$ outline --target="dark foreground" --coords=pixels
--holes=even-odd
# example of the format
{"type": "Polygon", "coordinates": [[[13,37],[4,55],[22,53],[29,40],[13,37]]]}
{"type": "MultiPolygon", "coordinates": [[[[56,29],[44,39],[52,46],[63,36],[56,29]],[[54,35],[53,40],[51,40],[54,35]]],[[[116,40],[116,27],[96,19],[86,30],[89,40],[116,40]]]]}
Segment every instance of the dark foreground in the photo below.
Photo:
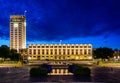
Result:
{"type": "Polygon", "coordinates": [[[99,68],[101,67],[95,67],[91,68],[92,73],[90,77],[85,76],[81,76],[77,78],[73,76],[50,76],[46,77],[42,78],[44,77],[31,78],[29,75],[29,73],[30,67],[18,67],[16,68],[0,68],[0,83],[9,83],[7,82],[12,83],[34,83],[38,82],[36,83],[43,82],[59,82],[63,83],[70,82],[68,83],[72,82],[70,83],[75,82],[84,82],[82,83],[87,82],[94,83],[98,82],[111,83],[120,83],[120,68],[109,68],[105,67],[99,68]]]}

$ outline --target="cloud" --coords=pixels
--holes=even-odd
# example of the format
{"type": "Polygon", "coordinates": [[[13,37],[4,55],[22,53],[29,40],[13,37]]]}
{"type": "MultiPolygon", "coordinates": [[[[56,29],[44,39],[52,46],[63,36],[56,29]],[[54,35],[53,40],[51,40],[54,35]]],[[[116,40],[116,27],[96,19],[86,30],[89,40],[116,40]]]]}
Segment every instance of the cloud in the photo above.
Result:
{"type": "Polygon", "coordinates": [[[106,38],[111,34],[115,34],[120,35],[120,11],[119,1],[115,0],[38,0],[40,1],[32,0],[0,0],[0,6],[1,4],[0,11],[2,11],[2,15],[0,15],[0,28],[1,26],[0,32],[0,36],[3,37],[3,36],[7,38],[10,37],[5,33],[9,33],[9,16],[12,14],[24,14],[24,10],[27,10],[26,17],[27,15],[27,40],[32,41],[33,39],[36,40],[45,40],[50,41],[48,40],[53,40],[57,41],[61,39],[68,39],[73,38],[80,37],[80,38],[97,36],[104,35],[105,39],[106,38]]]}

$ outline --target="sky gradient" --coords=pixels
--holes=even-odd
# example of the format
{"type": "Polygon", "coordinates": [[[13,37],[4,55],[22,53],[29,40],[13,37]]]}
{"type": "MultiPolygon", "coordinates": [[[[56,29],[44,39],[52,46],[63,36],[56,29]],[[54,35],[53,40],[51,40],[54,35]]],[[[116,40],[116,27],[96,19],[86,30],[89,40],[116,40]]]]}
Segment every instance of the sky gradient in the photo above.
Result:
{"type": "Polygon", "coordinates": [[[53,43],[59,44],[59,41],[62,40],[62,43],[79,44],[93,44],[94,49],[95,48],[100,47],[105,47],[116,48],[120,49],[120,4],[119,6],[120,2],[119,0],[0,0],[0,45],[8,45],[9,47],[9,30],[10,26],[9,25],[10,19],[10,15],[24,15],[24,11],[26,10],[27,26],[27,44],[35,43],[38,44],[47,44],[45,43],[51,44],[49,43],[55,44],[53,43]]]}

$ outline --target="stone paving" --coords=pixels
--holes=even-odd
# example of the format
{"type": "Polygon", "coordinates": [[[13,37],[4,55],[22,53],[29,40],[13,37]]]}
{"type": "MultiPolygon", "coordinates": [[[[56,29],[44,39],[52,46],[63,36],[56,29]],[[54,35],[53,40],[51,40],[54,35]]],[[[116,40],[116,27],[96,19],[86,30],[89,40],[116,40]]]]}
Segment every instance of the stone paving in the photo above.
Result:
{"type": "Polygon", "coordinates": [[[89,82],[93,83],[98,82],[113,83],[120,83],[120,68],[115,68],[99,67],[95,67],[91,68],[91,73],[92,71],[91,77],[82,77],[76,78],[73,76],[49,76],[45,78],[31,78],[29,77],[29,73],[30,67],[14,67],[10,68],[0,68],[0,83],[32,83],[47,82],[59,82],[63,83],[70,82],[68,83],[72,82],[76,83],[74,82],[89,82]]]}

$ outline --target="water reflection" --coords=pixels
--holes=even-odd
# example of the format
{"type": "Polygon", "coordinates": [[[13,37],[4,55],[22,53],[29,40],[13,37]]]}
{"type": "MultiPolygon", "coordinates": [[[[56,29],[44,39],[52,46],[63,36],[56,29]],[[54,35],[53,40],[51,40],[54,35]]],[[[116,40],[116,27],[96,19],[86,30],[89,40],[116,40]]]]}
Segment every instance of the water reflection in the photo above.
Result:
{"type": "Polygon", "coordinates": [[[48,75],[50,76],[44,77],[30,78],[30,81],[33,82],[91,82],[91,77],[85,76],[75,77],[72,75],[50,75],[52,76],[48,75]]]}
{"type": "Polygon", "coordinates": [[[51,69],[53,70],[49,73],[47,74],[50,75],[73,75],[73,73],[71,73],[67,70],[69,69],[59,69],[55,68],[57,69],[51,69]]]}

